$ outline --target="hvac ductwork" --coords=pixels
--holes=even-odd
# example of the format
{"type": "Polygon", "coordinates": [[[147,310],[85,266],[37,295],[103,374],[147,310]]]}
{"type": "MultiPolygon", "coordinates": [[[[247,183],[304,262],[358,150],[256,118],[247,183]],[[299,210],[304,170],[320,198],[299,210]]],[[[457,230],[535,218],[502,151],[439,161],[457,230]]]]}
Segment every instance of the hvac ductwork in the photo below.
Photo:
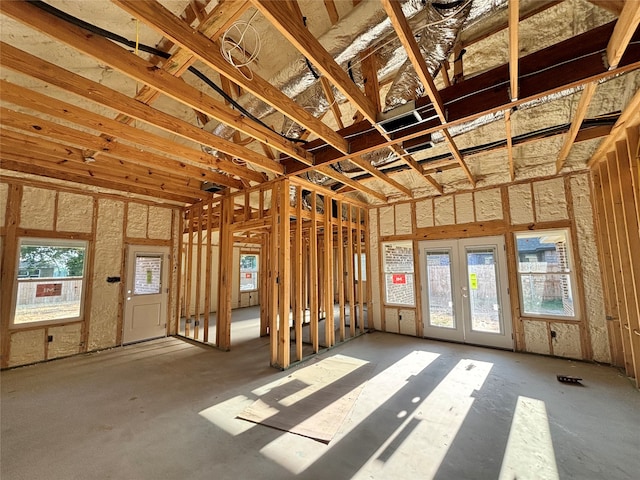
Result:
{"type": "MultiPolygon", "coordinates": [[[[403,47],[393,33],[391,22],[382,8],[372,8],[371,2],[363,2],[318,40],[321,44],[350,75],[354,82],[362,88],[359,53],[370,47],[374,47],[379,61],[378,79],[384,82],[392,72],[397,72],[385,100],[385,112],[423,96],[424,90],[403,47]]],[[[402,6],[403,12],[416,36],[417,40],[430,72],[434,76],[450,52],[457,37],[463,26],[471,25],[480,18],[505,6],[506,0],[481,1],[439,0],[434,1],[418,0],[406,0],[402,6]]],[[[330,107],[316,74],[309,67],[305,58],[301,56],[269,81],[273,85],[317,117],[325,113],[330,107]]],[[[245,95],[237,100],[242,106],[258,118],[262,118],[274,112],[274,108],[251,95],[245,95]]],[[[365,157],[375,166],[381,166],[394,161],[398,158],[385,151],[365,157]]],[[[206,125],[206,129],[224,138],[231,138],[233,129],[216,121],[206,125]]],[[[289,137],[300,137],[303,128],[286,118],[281,132],[289,137]]],[[[330,177],[312,171],[308,176],[309,180],[319,185],[334,182],[330,177]]],[[[334,89],[334,94],[338,103],[344,101],[344,97],[334,89]]],[[[339,165],[335,168],[339,171],[350,168],[350,164],[339,165]]]]}

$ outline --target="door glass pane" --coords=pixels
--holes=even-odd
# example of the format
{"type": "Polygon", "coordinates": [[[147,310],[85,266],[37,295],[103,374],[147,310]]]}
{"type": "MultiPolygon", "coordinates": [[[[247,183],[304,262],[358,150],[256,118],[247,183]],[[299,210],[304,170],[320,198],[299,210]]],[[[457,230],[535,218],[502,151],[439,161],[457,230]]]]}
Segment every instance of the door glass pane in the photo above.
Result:
{"type": "Polygon", "coordinates": [[[478,332],[501,333],[496,266],[496,254],[493,248],[466,249],[468,279],[467,280],[467,293],[469,297],[471,320],[471,329],[478,332]]]}
{"type": "Polygon", "coordinates": [[[135,271],[134,294],[139,295],[159,294],[161,291],[161,276],[162,256],[140,256],[136,255],[135,264],[135,271]]]}
{"type": "Polygon", "coordinates": [[[427,272],[428,294],[429,318],[429,324],[433,326],[456,329],[453,307],[452,289],[451,268],[451,259],[450,252],[444,251],[438,252],[427,252],[427,272]]]}

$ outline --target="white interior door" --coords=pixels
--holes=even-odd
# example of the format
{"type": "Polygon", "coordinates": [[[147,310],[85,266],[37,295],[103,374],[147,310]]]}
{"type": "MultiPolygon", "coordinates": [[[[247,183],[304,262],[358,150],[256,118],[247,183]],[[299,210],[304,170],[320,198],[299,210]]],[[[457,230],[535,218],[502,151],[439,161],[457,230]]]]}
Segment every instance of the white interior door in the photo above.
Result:
{"type": "Polygon", "coordinates": [[[508,283],[504,237],[499,236],[454,240],[420,242],[421,279],[422,283],[424,335],[428,337],[502,348],[513,349],[513,343],[508,291],[508,283]]]}
{"type": "Polygon", "coordinates": [[[169,247],[153,247],[132,245],[128,247],[125,309],[123,327],[123,344],[160,337],[166,335],[168,297],[168,267],[169,247]]]}

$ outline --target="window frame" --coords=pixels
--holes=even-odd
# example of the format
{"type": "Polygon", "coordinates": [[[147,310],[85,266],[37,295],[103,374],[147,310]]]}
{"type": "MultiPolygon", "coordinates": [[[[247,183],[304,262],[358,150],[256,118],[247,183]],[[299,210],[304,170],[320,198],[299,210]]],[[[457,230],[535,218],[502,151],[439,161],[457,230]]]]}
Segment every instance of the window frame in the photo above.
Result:
{"type": "Polygon", "coordinates": [[[515,269],[518,292],[518,297],[520,304],[520,316],[524,318],[541,319],[550,319],[564,321],[577,322],[581,320],[581,314],[579,292],[576,267],[573,251],[571,232],[570,228],[560,227],[540,230],[520,231],[513,232],[515,256],[515,269]],[[522,275],[544,276],[553,275],[569,275],[570,289],[573,306],[573,315],[556,315],[548,313],[534,313],[525,311],[525,305],[522,286],[522,275]],[[567,266],[566,271],[550,272],[520,272],[520,252],[518,246],[518,236],[527,237],[539,237],[556,234],[561,232],[564,233],[566,240],[565,246],[566,250],[567,266]]]}
{"type": "Polygon", "coordinates": [[[260,283],[259,279],[260,269],[260,252],[251,252],[247,251],[245,252],[240,252],[239,259],[239,275],[238,286],[240,294],[255,292],[259,291],[260,283]],[[255,288],[248,290],[242,290],[242,277],[243,273],[251,273],[255,275],[256,281],[254,285],[255,288]],[[242,266],[242,256],[256,256],[256,271],[243,271],[242,266]]]}
{"type": "MultiPolygon", "coordinates": [[[[82,239],[58,238],[45,236],[41,237],[29,236],[18,236],[17,243],[15,269],[13,273],[12,292],[12,299],[10,319],[10,328],[15,329],[21,329],[55,325],[75,323],[84,321],[85,311],[85,304],[87,288],[87,274],[90,255],[90,240],[82,239]],[[16,322],[16,313],[18,301],[18,289],[21,279],[19,278],[21,250],[24,245],[33,246],[74,247],[80,247],[84,248],[84,256],[83,267],[81,276],[58,277],[38,277],[36,278],[65,279],[79,279],[83,282],[81,284],[80,303],[78,316],[23,322],[16,322]]],[[[36,282],[39,280],[33,280],[29,277],[27,282],[36,282]]]]}
{"type": "Polygon", "coordinates": [[[395,241],[381,242],[382,266],[382,288],[384,292],[383,297],[384,305],[386,306],[406,308],[416,308],[416,280],[414,260],[414,246],[413,241],[409,240],[404,241],[395,241]],[[412,303],[398,303],[390,302],[388,298],[387,277],[389,275],[405,275],[405,278],[411,278],[412,290],[412,303]],[[394,269],[388,269],[386,255],[387,253],[386,246],[390,244],[411,249],[411,259],[410,268],[401,269],[402,271],[394,269]]]}

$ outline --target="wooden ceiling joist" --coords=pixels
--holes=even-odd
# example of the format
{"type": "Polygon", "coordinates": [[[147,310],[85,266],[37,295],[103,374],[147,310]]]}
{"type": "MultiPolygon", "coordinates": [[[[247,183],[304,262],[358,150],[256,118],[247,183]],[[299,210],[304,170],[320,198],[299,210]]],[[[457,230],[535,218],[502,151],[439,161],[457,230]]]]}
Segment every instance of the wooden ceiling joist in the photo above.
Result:
{"type": "Polygon", "coordinates": [[[355,84],[314,36],[304,26],[301,19],[293,17],[276,2],[269,0],[251,0],[253,4],[270,23],[286,38],[342,93],[372,124],[376,122],[377,113],[373,104],[355,84]]]}
{"type": "Polygon", "coordinates": [[[325,7],[329,16],[330,22],[331,20],[332,25],[335,25],[339,20],[339,16],[334,0],[324,0],[325,7]]]}
{"type": "Polygon", "coordinates": [[[606,51],[606,58],[609,65],[609,69],[613,69],[617,67],[633,35],[636,31],[640,22],[640,1],[634,0],[626,0],[608,44],[606,51]]]}
{"type": "MultiPolygon", "coordinates": [[[[260,141],[267,143],[304,163],[311,164],[309,153],[265,127],[249,119],[183,81],[156,68],[148,62],[110,41],[61,20],[25,2],[0,2],[0,11],[9,16],[96,59],[100,62],[109,65],[136,80],[160,90],[166,95],[190,107],[200,111],[260,141]]],[[[279,174],[278,165],[265,157],[257,156],[247,149],[239,149],[231,142],[216,136],[220,140],[217,149],[279,174]]]]}
{"type": "Polygon", "coordinates": [[[349,186],[361,192],[377,199],[385,203],[387,199],[385,195],[375,190],[369,188],[343,174],[337,172],[330,166],[319,166],[316,170],[329,177],[330,177],[339,182],[349,186]]]}
{"type": "Polygon", "coordinates": [[[176,167],[176,171],[180,171],[183,164],[208,170],[216,169],[260,183],[264,182],[266,178],[264,174],[246,168],[224,159],[205,154],[203,152],[172,141],[167,138],[127,125],[76,106],[16,85],[0,79],[0,88],[3,100],[63,120],[82,126],[106,133],[112,137],[116,137],[160,152],[168,152],[180,158],[180,165],[176,167]]]}
{"type": "MultiPolygon", "coordinates": [[[[603,66],[602,55],[614,26],[610,23],[519,59],[522,75],[520,79],[520,97],[517,102],[510,102],[508,95],[509,76],[507,63],[455,85],[444,89],[440,93],[447,107],[450,127],[461,125],[487,115],[513,108],[525,103],[562,91],[640,68],[640,47],[635,41],[631,42],[621,63],[615,70],[609,71],[603,66]]],[[[408,128],[397,132],[392,140],[386,140],[376,131],[372,131],[369,125],[364,125],[359,134],[350,136],[351,155],[363,155],[391,145],[423,136],[442,129],[439,119],[424,121],[417,129],[408,128]]],[[[313,142],[306,146],[314,149],[316,165],[329,164],[348,159],[349,155],[342,155],[328,147],[322,147],[313,142]]],[[[282,159],[288,174],[305,172],[309,168],[291,159],[282,159]]],[[[429,108],[431,103],[425,98],[416,100],[416,109],[429,108]]],[[[640,40],[640,31],[633,37],[640,40]]]]}
{"type": "Polygon", "coordinates": [[[509,0],[509,13],[508,17],[509,39],[509,59],[510,81],[510,97],[512,101],[516,101],[518,98],[518,70],[519,48],[519,0],[509,0]]]}
{"type": "Polygon", "coordinates": [[[596,90],[597,82],[593,82],[586,85],[580,97],[576,111],[570,127],[556,161],[556,173],[559,173],[563,167],[566,160],[574,143],[583,121],[586,115],[588,108],[596,90]]]}
{"type": "Polygon", "coordinates": [[[339,129],[343,129],[344,125],[342,121],[342,114],[339,106],[337,103],[330,84],[326,77],[322,76],[320,78],[321,85],[326,98],[335,120],[339,128],[339,129]]]}
{"type": "MultiPolygon", "coordinates": [[[[284,174],[284,167],[280,164],[247,148],[239,146],[184,121],[139,102],[125,95],[65,70],[50,63],[33,56],[10,45],[2,43],[0,47],[0,57],[2,65],[6,67],[54,85],[131,116],[169,132],[210,147],[246,161],[266,170],[279,174],[284,174]]],[[[8,2],[1,2],[3,6],[8,2]]]]}
{"type": "MultiPolygon", "coordinates": [[[[442,123],[446,125],[447,121],[444,105],[426,64],[425,60],[415,39],[415,37],[404,15],[400,4],[391,0],[382,0],[383,5],[395,29],[401,43],[407,52],[408,56],[434,107],[442,123]]],[[[473,187],[475,187],[476,183],[475,179],[465,162],[447,128],[443,128],[442,132],[453,156],[460,165],[473,187]]]]}
{"type": "Polygon", "coordinates": [[[100,152],[106,156],[125,160],[129,163],[155,169],[179,177],[186,177],[201,181],[207,181],[233,188],[242,189],[243,185],[239,180],[214,172],[183,164],[175,160],[132,147],[123,143],[111,142],[101,137],[22,113],[0,107],[0,114],[4,126],[56,140],[81,148],[100,152]]]}
{"type": "MultiPolygon", "coordinates": [[[[29,161],[29,158],[20,157],[11,153],[3,153],[3,158],[0,164],[2,168],[13,171],[70,182],[114,190],[115,191],[122,191],[122,186],[120,182],[107,180],[93,176],[88,173],[84,174],[80,174],[72,172],[67,169],[54,169],[37,165],[29,161]],[[22,162],[14,160],[16,158],[23,158],[22,162]]],[[[133,194],[141,195],[170,201],[182,204],[189,204],[197,202],[201,199],[193,197],[155,190],[139,186],[128,186],[127,191],[133,194]]]]}
{"type": "MultiPolygon", "coordinates": [[[[210,40],[206,37],[196,32],[187,24],[154,0],[111,0],[129,13],[140,19],[163,35],[190,51],[200,60],[222,75],[227,77],[246,90],[317,135],[341,151],[346,152],[347,142],[326,125],[254,72],[248,75],[227,62],[219,53],[220,45],[210,40]]],[[[269,139],[269,141],[257,138],[284,153],[290,154],[282,149],[283,139],[278,136],[279,140],[269,139]]],[[[311,156],[305,156],[305,150],[293,144],[296,153],[304,158],[304,162],[311,164],[313,160],[311,156]]],[[[291,142],[287,142],[287,146],[291,149],[291,142]]]]}

